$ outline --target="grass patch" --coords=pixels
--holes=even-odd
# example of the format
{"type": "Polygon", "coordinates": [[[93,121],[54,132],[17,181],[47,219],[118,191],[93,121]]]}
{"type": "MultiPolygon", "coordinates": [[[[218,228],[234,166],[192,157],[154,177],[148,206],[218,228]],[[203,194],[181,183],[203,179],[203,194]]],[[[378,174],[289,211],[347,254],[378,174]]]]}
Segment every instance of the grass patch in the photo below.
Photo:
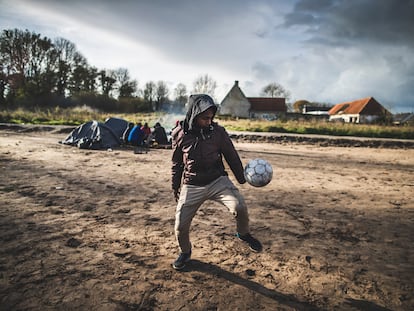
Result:
{"type": "Polygon", "coordinates": [[[313,134],[322,135],[345,136],[380,138],[409,139],[414,139],[414,126],[395,126],[360,124],[338,123],[334,123],[323,121],[277,121],[255,120],[220,120],[220,124],[224,126],[229,130],[240,131],[265,132],[291,133],[296,134],[313,134]]]}
{"type": "Polygon", "coordinates": [[[49,125],[70,125],[77,126],[92,120],[103,122],[110,117],[118,117],[134,123],[141,122],[148,122],[149,125],[153,126],[165,113],[150,113],[124,114],[102,113],[84,106],[85,107],[67,108],[62,108],[58,107],[49,109],[37,109],[31,110],[21,109],[0,111],[0,123],[28,124],[49,125]]]}
{"type": "MultiPolygon", "coordinates": [[[[414,126],[395,126],[339,123],[334,123],[323,121],[286,121],[278,120],[274,121],[241,119],[231,119],[224,117],[217,116],[218,122],[228,130],[239,131],[262,132],[292,133],[297,134],[309,134],[381,138],[408,139],[414,139],[414,126]]],[[[146,122],[152,127],[158,121],[168,119],[168,114],[159,112],[155,113],[142,113],[116,114],[102,113],[84,106],[85,107],[67,108],[55,107],[57,108],[27,110],[21,109],[0,111],[0,123],[58,125],[68,125],[77,126],[92,120],[103,122],[109,117],[118,117],[134,123],[141,122],[146,122]]],[[[172,125],[165,124],[161,121],[162,125],[168,128],[172,125]]]]}

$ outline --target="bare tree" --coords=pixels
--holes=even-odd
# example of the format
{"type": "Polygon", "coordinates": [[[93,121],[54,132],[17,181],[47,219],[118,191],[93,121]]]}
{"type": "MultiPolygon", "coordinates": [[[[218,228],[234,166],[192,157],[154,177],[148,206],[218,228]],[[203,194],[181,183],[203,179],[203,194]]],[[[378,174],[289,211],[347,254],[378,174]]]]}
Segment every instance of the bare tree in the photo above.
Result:
{"type": "Polygon", "coordinates": [[[145,87],[143,91],[143,95],[144,101],[145,101],[150,104],[151,108],[152,107],[156,97],[156,84],[152,81],[150,81],[145,84],[145,87]]]}
{"type": "Polygon", "coordinates": [[[193,88],[193,93],[198,93],[207,94],[214,98],[214,94],[216,87],[217,89],[217,84],[215,80],[207,74],[205,74],[200,76],[194,81],[193,88]]]}
{"type": "Polygon", "coordinates": [[[291,95],[289,91],[287,90],[281,85],[275,82],[269,84],[262,89],[262,95],[265,95],[271,97],[283,97],[287,100],[285,101],[289,101],[291,95]]]}
{"type": "Polygon", "coordinates": [[[182,83],[178,83],[175,89],[174,90],[175,98],[175,102],[177,105],[178,110],[182,110],[184,107],[188,99],[187,90],[186,86],[182,83]]]}
{"type": "Polygon", "coordinates": [[[160,110],[161,106],[164,102],[168,100],[168,96],[169,90],[167,84],[163,81],[158,81],[156,88],[156,91],[155,110],[158,111],[160,110]]]}

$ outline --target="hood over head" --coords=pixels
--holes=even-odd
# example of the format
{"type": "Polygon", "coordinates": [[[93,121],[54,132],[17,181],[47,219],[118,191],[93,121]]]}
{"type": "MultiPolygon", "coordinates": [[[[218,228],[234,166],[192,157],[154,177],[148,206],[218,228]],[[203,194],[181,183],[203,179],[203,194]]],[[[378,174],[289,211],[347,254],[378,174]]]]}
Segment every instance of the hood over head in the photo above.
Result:
{"type": "Polygon", "coordinates": [[[195,121],[196,117],[200,114],[213,107],[214,115],[217,111],[217,107],[214,102],[214,101],[209,95],[203,94],[194,94],[189,96],[188,108],[186,116],[184,122],[184,129],[187,131],[191,131],[196,128],[195,121]]]}

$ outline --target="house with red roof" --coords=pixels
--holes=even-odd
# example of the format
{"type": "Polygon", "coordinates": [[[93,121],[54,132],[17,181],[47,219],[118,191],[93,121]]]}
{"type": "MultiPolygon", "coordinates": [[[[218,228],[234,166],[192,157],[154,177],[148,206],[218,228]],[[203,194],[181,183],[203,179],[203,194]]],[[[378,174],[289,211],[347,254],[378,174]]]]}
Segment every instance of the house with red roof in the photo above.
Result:
{"type": "Polygon", "coordinates": [[[219,109],[219,114],[224,115],[228,115],[233,117],[267,119],[276,119],[281,114],[286,114],[287,108],[285,101],[285,98],[259,97],[246,97],[240,88],[236,80],[235,83],[228,93],[221,102],[219,109]]]}
{"type": "Polygon", "coordinates": [[[348,123],[371,123],[381,118],[392,115],[387,109],[386,109],[377,101],[372,97],[366,97],[368,98],[359,99],[354,101],[346,102],[334,105],[328,112],[330,121],[340,121],[348,123]]]}

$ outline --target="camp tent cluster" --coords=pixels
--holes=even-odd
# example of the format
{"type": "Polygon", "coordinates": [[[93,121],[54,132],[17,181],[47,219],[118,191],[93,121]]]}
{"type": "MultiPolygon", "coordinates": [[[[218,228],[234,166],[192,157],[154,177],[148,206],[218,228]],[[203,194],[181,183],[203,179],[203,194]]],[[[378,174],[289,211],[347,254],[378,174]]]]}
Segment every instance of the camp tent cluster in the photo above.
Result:
{"type": "Polygon", "coordinates": [[[123,138],[123,133],[128,129],[129,122],[120,118],[111,118],[113,117],[107,119],[104,123],[93,120],[83,124],[74,129],[61,143],[67,145],[76,146],[82,149],[106,149],[119,147],[120,145],[124,143],[123,138]]]}

